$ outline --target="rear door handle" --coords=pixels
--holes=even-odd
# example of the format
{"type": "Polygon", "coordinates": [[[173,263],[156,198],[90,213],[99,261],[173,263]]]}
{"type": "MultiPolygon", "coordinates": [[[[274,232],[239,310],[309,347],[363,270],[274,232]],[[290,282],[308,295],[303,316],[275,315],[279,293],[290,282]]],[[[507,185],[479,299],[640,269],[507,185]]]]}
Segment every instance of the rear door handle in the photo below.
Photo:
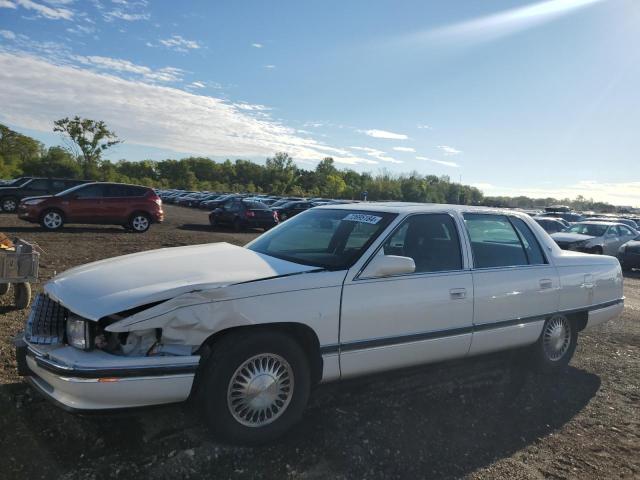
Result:
{"type": "Polygon", "coordinates": [[[450,289],[450,297],[453,299],[462,299],[466,298],[466,289],[464,288],[453,288],[455,289],[450,289]]]}
{"type": "Polygon", "coordinates": [[[553,281],[550,279],[541,279],[539,282],[540,288],[543,290],[547,289],[551,289],[553,286],[553,281]]]}

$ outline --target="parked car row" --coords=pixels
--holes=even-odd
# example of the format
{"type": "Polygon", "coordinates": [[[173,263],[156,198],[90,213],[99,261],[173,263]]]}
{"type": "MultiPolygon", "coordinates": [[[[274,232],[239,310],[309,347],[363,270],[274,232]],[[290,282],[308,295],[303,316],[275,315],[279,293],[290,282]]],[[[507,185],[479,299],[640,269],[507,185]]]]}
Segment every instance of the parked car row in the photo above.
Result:
{"type": "Polygon", "coordinates": [[[354,202],[319,197],[306,199],[301,197],[242,193],[244,194],[232,193],[198,192],[175,190],[161,190],[157,192],[164,202],[187,207],[210,210],[209,221],[212,226],[224,225],[232,226],[237,232],[246,228],[262,228],[266,230],[313,207],[324,205],[334,205],[354,202]]]}
{"type": "Polygon", "coordinates": [[[566,225],[558,218],[549,218],[542,216],[532,217],[551,237],[561,249],[595,254],[617,256],[624,270],[630,270],[634,268],[640,268],[640,230],[630,227],[629,222],[622,222],[620,218],[598,217],[588,220],[566,225]]]}

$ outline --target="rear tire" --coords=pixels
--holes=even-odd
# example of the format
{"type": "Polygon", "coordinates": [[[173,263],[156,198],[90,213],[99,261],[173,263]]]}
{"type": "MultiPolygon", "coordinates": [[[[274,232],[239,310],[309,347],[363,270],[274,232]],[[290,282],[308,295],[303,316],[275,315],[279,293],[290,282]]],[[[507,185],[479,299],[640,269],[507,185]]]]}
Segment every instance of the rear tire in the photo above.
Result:
{"type": "Polygon", "coordinates": [[[42,227],[46,230],[51,231],[56,231],[61,229],[64,225],[64,217],[61,211],[51,209],[53,210],[46,210],[41,216],[40,223],[42,227]]]}
{"type": "Polygon", "coordinates": [[[151,225],[151,219],[149,215],[143,212],[139,212],[132,215],[129,221],[128,225],[131,230],[136,233],[143,233],[147,231],[151,225]]]}
{"type": "Polygon", "coordinates": [[[0,284],[0,296],[6,295],[9,292],[10,288],[10,284],[8,283],[4,283],[0,284]]]}
{"type": "Polygon", "coordinates": [[[258,333],[231,334],[215,344],[202,372],[200,398],[208,425],[219,436],[234,443],[249,445],[257,445],[273,441],[284,434],[301,418],[309,397],[311,381],[308,361],[300,345],[289,336],[281,333],[262,331],[258,333]]]}
{"type": "Polygon", "coordinates": [[[602,247],[597,246],[593,248],[592,253],[597,255],[601,255],[603,254],[603,250],[602,247]]]}
{"type": "Polygon", "coordinates": [[[556,314],[546,320],[539,339],[531,348],[529,357],[534,368],[540,372],[549,374],[559,372],[566,369],[574,353],[577,346],[578,332],[576,322],[563,315],[556,314]]]}
{"type": "Polygon", "coordinates": [[[19,309],[24,309],[28,307],[30,303],[31,299],[31,287],[29,283],[18,283],[14,285],[14,300],[15,306],[19,309]]]}

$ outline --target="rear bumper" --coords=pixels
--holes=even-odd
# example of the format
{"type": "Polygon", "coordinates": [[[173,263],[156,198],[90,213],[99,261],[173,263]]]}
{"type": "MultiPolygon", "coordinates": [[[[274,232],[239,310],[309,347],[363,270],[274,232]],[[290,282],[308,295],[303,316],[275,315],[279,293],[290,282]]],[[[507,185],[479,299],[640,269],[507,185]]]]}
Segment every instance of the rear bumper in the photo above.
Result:
{"type": "Polygon", "coordinates": [[[590,310],[588,313],[588,320],[585,329],[588,329],[601,324],[607,321],[612,320],[618,317],[622,312],[624,308],[624,302],[623,300],[619,302],[612,305],[594,310],[590,310]]]}
{"type": "MultiPolygon", "coordinates": [[[[37,350],[23,340],[17,339],[15,343],[18,362],[18,370],[36,390],[57,405],[67,410],[76,411],[107,411],[180,402],[185,400],[189,397],[195,376],[199,357],[176,357],[176,363],[168,364],[165,356],[161,363],[153,365],[148,363],[149,357],[127,359],[129,365],[116,364],[95,366],[95,364],[67,363],[37,350]]],[[[92,352],[78,352],[89,356],[92,352]]]]}

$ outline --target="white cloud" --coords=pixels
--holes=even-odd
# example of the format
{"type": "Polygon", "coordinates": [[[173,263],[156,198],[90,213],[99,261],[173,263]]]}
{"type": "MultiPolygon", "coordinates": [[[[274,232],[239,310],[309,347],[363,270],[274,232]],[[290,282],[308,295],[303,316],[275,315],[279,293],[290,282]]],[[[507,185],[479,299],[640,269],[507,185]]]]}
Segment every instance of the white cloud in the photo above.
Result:
{"type": "Polygon", "coordinates": [[[411,147],[393,147],[393,150],[401,152],[415,152],[415,149],[411,147]]]}
{"type": "Polygon", "coordinates": [[[351,146],[350,149],[357,151],[365,152],[369,156],[381,161],[390,163],[399,164],[404,163],[403,161],[397,160],[387,155],[386,152],[373,148],[369,147],[365,147],[351,146]]]}
{"type": "Polygon", "coordinates": [[[269,64],[264,66],[266,67],[264,68],[269,69],[276,69],[276,66],[272,64],[269,64]]]}
{"type": "MultiPolygon", "coordinates": [[[[350,165],[377,164],[375,160],[359,157],[346,150],[321,143],[315,140],[298,136],[295,130],[275,121],[245,113],[241,108],[220,98],[195,94],[173,88],[149,84],[94,72],[68,65],[57,65],[32,56],[0,52],[0,92],[0,120],[20,127],[50,132],[53,120],[66,116],[77,115],[103,120],[128,143],[172,150],[177,152],[216,156],[263,158],[277,151],[287,151],[299,162],[314,162],[331,155],[337,163],[350,165]]],[[[99,60],[110,67],[136,71],[139,66],[125,63],[118,64],[99,60]]]]}
{"type": "Polygon", "coordinates": [[[10,1],[4,0],[0,0],[0,8],[16,8],[16,6],[21,6],[21,7],[34,12],[40,17],[56,20],[62,19],[67,20],[71,20],[74,14],[71,10],[61,7],[53,7],[41,4],[31,0],[16,0],[10,1]]]}
{"type": "Polygon", "coordinates": [[[449,167],[455,168],[459,168],[461,166],[457,163],[452,161],[447,161],[435,159],[432,159],[428,157],[420,156],[416,156],[416,159],[430,162],[449,167]]]}
{"type": "Polygon", "coordinates": [[[198,49],[202,46],[196,41],[186,39],[179,35],[174,35],[169,38],[165,39],[160,39],[159,42],[166,47],[178,51],[185,52],[192,49],[198,49]]]}
{"type": "Polygon", "coordinates": [[[113,21],[114,19],[118,19],[126,21],[130,21],[148,20],[151,16],[147,13],[132,13],[126,12],[120,9],[116,9],[110,11],[103,14],[103,18],[107,21],[113,21]]]}
{"type": "Polygon", "coordinates": [[[444,152],[444,154],[448,156],[453,155],[457,155],[463,152],[453,147],[445,145],[440,145],[436,147],[438,148],[444,152]]]}
{"type": "Polygon", "coordinates": [[[7,30],[0,30],[0,37],[2,37],[8,40],[12,40],[16,39],[16,35],[14,32],[7,30]]]}
{"type": "Polygon", "coordinates": [[[178,68],[172,67],[165,67],[155,70],[145,66],[136,64],[128,60],[99,56],[73,56],[75,60],[87,66],[92,66],[102,70],[108,70],[114,72],[120,72],[138,75],[144,79],[151,82],[174,82],[181,81],[183,77],[184,71],[178,68]]]}
{"type": "Polygon", "coordinates": [[[260,49],[261,48],[263,48],[263,45],[259,43],[252,43],[252,47],[260,49]]]}
{"type": "Polygon", "coordinates": [[[361,131],[362,132],[369,136],[374,138],[389,139],[404,140],[408,139],[408,136],[404,134],[400,134],[383,130],[375,129],[369,129],[371,130],[361,131]]]}
{"type": "Polygon", "coordinates": [[[196,88],[205,88],[206,86],[203,82],[197,81],[195,81],[191,83],[190,86],[196,88]]]}
{"type": "Polygon", "coordinates": [[[425,124],[418,124],[417,127],[419,129],[425,129],[430,130],[433,128],[429,125],[425,124]]]}
{"type": "Polygon", "coordinates": [[[540,187],[512,186],[506,187],[488,183],[474,183],[473,185],[482,190],[485,195],[492,196],[518,196],[523,195],[533,198],[543,198],[552,197],[560,200],[566,198],[573,199],[580,195],[588,199],[607,202],[617,205],[624,205],[640,207],[640,181],[630,182],[602,182],[591,180],[584,180],[570,184],[558,185],[554,187],[540,187]]]}

